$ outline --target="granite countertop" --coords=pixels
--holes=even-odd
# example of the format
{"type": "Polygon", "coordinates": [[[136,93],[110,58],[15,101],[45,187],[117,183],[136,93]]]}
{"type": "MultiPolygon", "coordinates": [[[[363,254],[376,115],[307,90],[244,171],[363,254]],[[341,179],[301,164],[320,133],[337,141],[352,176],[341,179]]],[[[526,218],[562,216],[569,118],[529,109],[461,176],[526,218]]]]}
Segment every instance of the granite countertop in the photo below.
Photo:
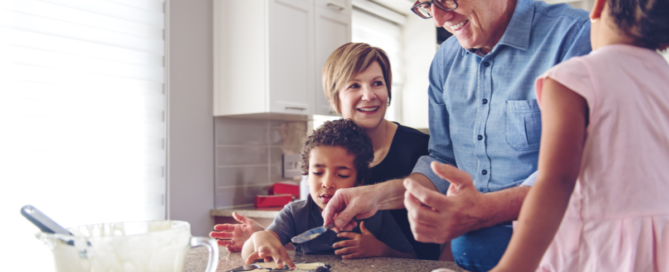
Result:
{"type": "Polygon", "coordinates": [[[232,217],[232,213],[233,211],[241,215],[252,218],[265,218],[274,219],[279,213],[283,207],[256,208],[254,207],[245,207],[241,208],[219,208],[210,210],[210,216],[228,217],[232,217]]]}
{"type": "MultiPolygon", "coordinates": [[[[332,255],[309,255],[297,254],[293,251],[287,251],[294,262],[321,262],[331,265],[330,271],[402,271],[431,271],[438,268],[446,268],[458,272],[466,271],[459,268],[454,262],[391,258],[383,257],[349,260],[342,260],[340,256],[332,255]]],[[[189,249],[185,259],[183,272],[204,272],[206,267],[208,252],[205,247],[189,249]]],[[[240,253],[230,253],[223,247],[219,247],[219,260],[217,272],[225,272],[243,265],[243,263],[240,253]]]]}

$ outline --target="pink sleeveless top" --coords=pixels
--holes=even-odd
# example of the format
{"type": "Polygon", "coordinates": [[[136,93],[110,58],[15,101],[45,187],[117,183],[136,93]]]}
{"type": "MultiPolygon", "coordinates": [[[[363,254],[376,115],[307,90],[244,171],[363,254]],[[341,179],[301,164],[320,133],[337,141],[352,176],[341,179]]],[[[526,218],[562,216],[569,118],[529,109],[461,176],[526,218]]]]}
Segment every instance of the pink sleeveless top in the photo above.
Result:
{"type": "Polygon", "coordinates": [[[549,77],[569,88],[586,99],[589,109],[589,123],[579,176],[565,216],[553,241],[542,260],[538,271],[669,271],[669,63],[655,51],[627,45],[611,45],[600,48],[583,57],[575,57],[556,66],[538,78],[536,82],[537,95],[540,105],[543,79],[549,77]]]}

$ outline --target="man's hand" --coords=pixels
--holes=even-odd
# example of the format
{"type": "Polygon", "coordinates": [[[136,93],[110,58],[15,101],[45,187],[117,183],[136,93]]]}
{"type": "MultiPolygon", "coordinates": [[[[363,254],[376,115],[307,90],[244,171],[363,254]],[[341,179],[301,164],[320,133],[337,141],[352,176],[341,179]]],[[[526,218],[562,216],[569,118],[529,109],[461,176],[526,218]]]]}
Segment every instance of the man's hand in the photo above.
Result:
{"type": "Polygon", "coordinates": [[[360,226],[361,234],[350,232],[342,232],[337,235],[337,237],[343,237],[351,239],[338,242],[333,245],[334,248],[343,248],[334,251],[336,255],[343,255],[341,259],[352,259],[368,257],[385,256],[385,252],[390,248],[387,245],[380,241],[364,226],[364,222],[360,222],[360,226]]]}
{"type": "Polygon", "coordinates": [[[291,269],[295,269],[296,267],[276,234],[271,231],[260,231],[255,233],[249,238],[249,242],[246,243],[242,257],[245,259],[245,263],[249,264],[258,259],[262,259],[268,262],[271,258],[276,264],[277,268],[283,268],[284,263],[291,269]],[[245,255],[249,253],[248,257],[245,255]]]}
{"type": "Polygon", "coordinates": [[[465,233],[482,227],[488,213],[488,204],[482,194],[477,191],[469,174],[450,165],[433,162],[431,166],[434,172],[451,183],[446,196],[426,188],[417,182],[410,179],[403,181],[406,189],[404,203],[407,209],[412,231],[416,240],[421,242],[438,243],[445,243],[465,233]]]}
{"type": "Polygon", "coordinates": [[[242,224],[219,224],[214,226],[215,231],[210,233],[210,237],[218,239],[217,240],[218,245],[225,246],[228,251],[233,252],[237,252],[241,251],[244,244],[254,232],[261,231],[265,228],[255,221],[246,217],[233,212],[233,218],[242,224]]]}
{"type": "Polygon", "coordinates": [[[374,186],[362,186],[351,188],[339,189],[328,203],[322,213],[324,220],[324,226],[334,222],[337,231],[350,231],[358,224],[352,219],[364,219],[373,216],[378,210],[378,192],[375,194],[374,186]]]}

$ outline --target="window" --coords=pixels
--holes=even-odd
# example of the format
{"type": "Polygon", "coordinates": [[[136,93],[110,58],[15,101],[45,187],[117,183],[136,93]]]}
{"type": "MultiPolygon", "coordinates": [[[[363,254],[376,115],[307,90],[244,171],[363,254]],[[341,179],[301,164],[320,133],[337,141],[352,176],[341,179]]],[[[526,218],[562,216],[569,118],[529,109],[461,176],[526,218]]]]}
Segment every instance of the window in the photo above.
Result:
{"type": "Polygon", "coordinates": [[[0,5],[0,161],[0,215],[5,245],[0,253],[4,267],[12,271],[53,271],[50,251],[33,236],[38,230],[19,214],[20,207],[27,204],[35,206],[65,227],[100,222],[151,220],[165,220],[165,181],[166,141],[164,78],[164,45],[163,32],[165,19],[163,0],[1,0],[0,5]]]}

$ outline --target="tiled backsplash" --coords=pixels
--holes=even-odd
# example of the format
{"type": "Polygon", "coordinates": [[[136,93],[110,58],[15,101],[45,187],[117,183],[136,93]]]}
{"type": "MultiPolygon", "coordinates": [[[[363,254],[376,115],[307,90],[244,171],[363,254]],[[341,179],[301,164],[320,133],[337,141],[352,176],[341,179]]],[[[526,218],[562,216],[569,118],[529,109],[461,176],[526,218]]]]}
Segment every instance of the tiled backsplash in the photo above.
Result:
{"type": "Polygon", "coordinates": [[[224,117],[215,117],[215,123],[216,157],[215,190],[215,207],[222,208],[236,206],[249,206],[253,205],[255,195],[266,194],[268,186],[278,181],[282,181],[282,154],[300,154],[307,129],[307,121],[284,121],[251,119],[224,117]]]}

